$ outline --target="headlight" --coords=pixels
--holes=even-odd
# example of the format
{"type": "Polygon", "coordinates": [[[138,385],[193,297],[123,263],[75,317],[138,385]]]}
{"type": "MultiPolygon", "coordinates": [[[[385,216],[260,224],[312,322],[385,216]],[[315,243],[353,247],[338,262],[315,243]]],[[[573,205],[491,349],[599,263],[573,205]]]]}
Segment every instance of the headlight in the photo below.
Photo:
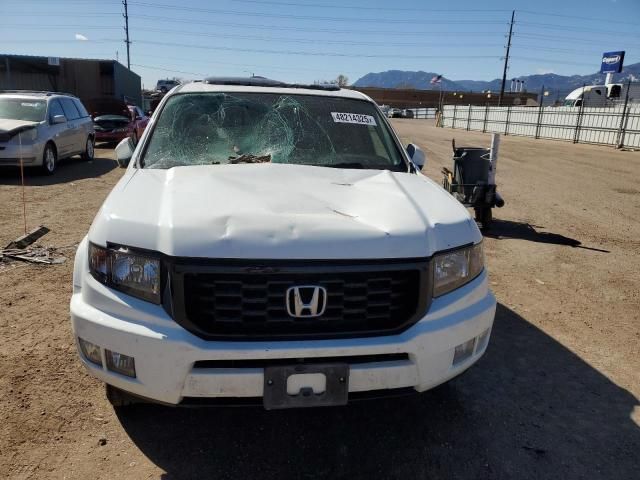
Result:
{"type": "Polygon", "coordinates": [[[17,133],[12,137],[11,142],[17,145],[21,143],[32,143],[37,139],[38,135],[38,131],[37,127],[30,127],[18,133],[17,133]]]}
{"type": "Polygon", "coordinates": [[[158,304],[160,303],[160,260],[149,255],[130,250],[124,247],[113,249],[100,247],[89,243],[89,264],[90,272],[96,280],[112,288],[142,299],[158,304]]]}
{"type": "Polygon", "coordinates": [[[38,129],[34,127],[22,132],[22,140],[24,141],[33,142],[37,139],[38,133],[38,129]]]}
{"type": "Polygon", "coordinates": [[[478,276],[484,268],[484,259],[482,242],[472,246],[436,255],[434,258],[434,289],[433,296],[437,297],[452,291],[466,284],[478,276]]]}

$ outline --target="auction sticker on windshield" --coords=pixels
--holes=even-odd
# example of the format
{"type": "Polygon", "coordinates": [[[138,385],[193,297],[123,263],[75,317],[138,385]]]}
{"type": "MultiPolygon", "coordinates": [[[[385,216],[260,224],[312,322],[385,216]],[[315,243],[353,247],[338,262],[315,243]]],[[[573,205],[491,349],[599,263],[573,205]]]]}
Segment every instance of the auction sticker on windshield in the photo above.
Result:
{"type": "Polygon", "coordinates": [[[360,114],[348,113],[331,112],[334,122],[339,123],[346,123],[368,125],[376,126],[376,122],[374,116],[360,114]]]}

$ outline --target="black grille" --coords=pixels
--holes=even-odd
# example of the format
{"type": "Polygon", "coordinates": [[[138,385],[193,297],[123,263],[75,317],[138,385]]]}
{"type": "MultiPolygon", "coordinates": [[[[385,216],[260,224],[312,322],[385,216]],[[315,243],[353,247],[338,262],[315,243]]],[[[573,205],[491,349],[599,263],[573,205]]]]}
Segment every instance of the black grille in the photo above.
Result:
{"type": "Polygon", "coordinates": [[[422,264],[349,267],[333,266],[257,268],[253,267],[223,268],[218,271],[213,267],[192,271],[186,266],[174,274],[173,290],[181,289],[174,306],[176,320],[188,329],[203,337],[245,338],[302,337],[335,337],[367,334],[378,335],[400,330],[415,322],[418,316],[426,310],[429,295],[426,283],[428,264],[425,260],[422,264]],[[327,294],[326,310],[321,316],[312,318],[294,318],[287,312],[286,295],[289,287],[311,285],[325,287],[327,294]]]}

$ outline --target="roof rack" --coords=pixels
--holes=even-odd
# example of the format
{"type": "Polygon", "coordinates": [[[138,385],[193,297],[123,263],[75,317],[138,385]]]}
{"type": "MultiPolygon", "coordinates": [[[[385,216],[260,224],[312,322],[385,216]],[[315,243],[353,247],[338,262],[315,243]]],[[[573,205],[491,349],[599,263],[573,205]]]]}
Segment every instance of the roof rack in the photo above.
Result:
{"type": "Polygon", "coordinates": [[[248,86],[265,87],[288,88],[310,89],[315,90],[336,91],[340,90],[340,87],[336,85],[317,85],[293,84],[270,79],[259,76],[255,76],[251,77],[209,77],[204,80],[205,84],[225,85],[248,86]]]}
{"type": "Polygon", "coordinates": [[[64,92],[49,91],[39,90],[24,90],[9,89],[5,90],[0,90],[0,93],[28,94],[38,94],[46,96],[59,95],[64,95],[76,97],[75,95],[64,92]]]}

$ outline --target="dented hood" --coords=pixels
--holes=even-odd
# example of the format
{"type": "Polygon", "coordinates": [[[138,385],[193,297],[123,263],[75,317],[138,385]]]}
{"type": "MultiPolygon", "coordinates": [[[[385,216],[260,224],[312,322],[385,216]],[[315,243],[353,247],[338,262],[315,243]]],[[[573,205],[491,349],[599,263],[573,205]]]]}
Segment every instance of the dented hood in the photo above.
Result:
{"type": "Polygon", "coordinates": [[[353,170],[279,164],[247,164],[243,165],[190,166],[167,169],[129,169],[105,201],[92,226],[89,237],[92,242],[103,245],[108,242],[159,251],[168,255],[213,258],[293,259],[349,259],[426,257],[437,251],[479,241],[482,236],[464,207],[432,181],[421,175],[374,170],[353,170]]]}

